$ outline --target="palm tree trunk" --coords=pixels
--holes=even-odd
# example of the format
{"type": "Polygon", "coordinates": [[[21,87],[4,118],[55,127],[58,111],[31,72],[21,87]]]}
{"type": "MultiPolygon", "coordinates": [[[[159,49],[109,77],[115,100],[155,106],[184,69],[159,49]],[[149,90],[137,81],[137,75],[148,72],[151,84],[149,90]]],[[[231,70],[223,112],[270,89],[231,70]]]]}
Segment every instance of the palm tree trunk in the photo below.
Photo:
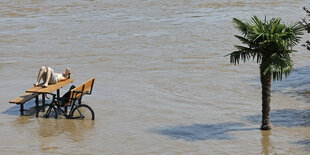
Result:
{"type": "Polygon", "coordinates": [[[271,82],[271,74],[269,73],[264,74],[261,68],[260,74],[261,78],[262,90],[262,124],[261,129],[264,130],[269,130],[271,129],[270,116],[270,104],[271,82]]]}

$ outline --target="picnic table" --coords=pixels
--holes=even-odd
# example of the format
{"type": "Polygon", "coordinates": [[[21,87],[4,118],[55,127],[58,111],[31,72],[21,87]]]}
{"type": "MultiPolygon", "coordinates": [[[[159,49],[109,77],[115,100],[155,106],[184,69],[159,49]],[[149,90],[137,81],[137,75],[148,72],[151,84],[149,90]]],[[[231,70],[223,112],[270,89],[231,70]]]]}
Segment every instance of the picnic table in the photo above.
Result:
{"type": "Polygon", "coordinates": [[[32,99],[32,98],[36,98],[36,109],[38,109],[38,96],[41,95],[42,95],[42,105],[45,105],[45,98],[46,94],[52,93],[56,91],[57,91],[57,97],[61,96],[60,95],[60,89],[69,84],[73,82],[75,80],[70,78],[63,81],[57,82],[56,84],[52,84],[48,85],[48,87],[43,88],[41,83],[39,86],[30,88],[31,89],[26,90],[26,93],[21,96],[14,99],[9,102],[11,103],[20,104],[21,108],[20,106],[21,115],[23,115],[24,108],[23,105],[26,102],[32,99]]]}
{"type": "MultiPolygon", "coordinates": [[[[82,104],[82,97],[85,95],[91,95],[93,90],[94,82],[96,78],[95,76],[87,81],[76,87],[72,89],[71,88],[66,97],[56,97],[57,94],[52,94],[53,98],[51,103],[54,103],[41,106],[39,110],[37,108],[36,117],[46,117],[44,118],[52,117],[57,118],[59,114],[63,116],[68,119],[82,119],[86,120],[88,119],[93,120],[95,119],[95,115],[93,109],[89,106],[85,104],[82,104]],[[67,108],[68,106],[72,107],[69,109],[71,109],[69,113],[67,112],[67,108]]],[[[43,92],[41,91],[35,91],[38,92],[43,92]]],[[[48,91],[47,89],[46,92],[48,91]]]]}

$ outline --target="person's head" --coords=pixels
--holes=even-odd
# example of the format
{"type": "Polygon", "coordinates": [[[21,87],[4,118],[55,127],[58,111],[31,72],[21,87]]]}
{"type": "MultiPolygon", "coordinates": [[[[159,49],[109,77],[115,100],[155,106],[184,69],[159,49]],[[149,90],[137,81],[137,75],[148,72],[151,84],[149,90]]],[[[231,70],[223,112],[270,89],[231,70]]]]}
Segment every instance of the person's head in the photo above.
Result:
{"type": "Polygon", "coordinates": [[[67,67],[64,74],[65,76],[65,78],[69,79],[71,74],[71,71],[69,67],[67,67]]]}

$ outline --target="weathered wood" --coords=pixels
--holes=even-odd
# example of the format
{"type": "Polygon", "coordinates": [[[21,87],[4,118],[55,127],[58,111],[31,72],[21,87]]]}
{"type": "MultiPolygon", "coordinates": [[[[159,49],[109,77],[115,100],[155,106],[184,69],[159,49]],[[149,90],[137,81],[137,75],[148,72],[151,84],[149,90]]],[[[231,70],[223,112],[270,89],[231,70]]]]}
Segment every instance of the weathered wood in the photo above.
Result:
{"type": "Polygon", "coordinates": [[[42,85],[40,85],[36,87],[31,88],[25,91],[28,92],[43,93],[52,93],[57,90],[62,88],[68,84],[73,82],[75,80],[73,79],[69,78],[71,79],[67,79],[63,81],[58,82],[55,84],[51,84],[47,86],[49,87],[43,88],[42,85]]]}
{"type": "Polygon", "coordinates": [[[39,94],[35,93],[34,94],[32,93],[26,93],[16,98],[9,101],[9,103],[22,104],[23,104],[28,101],[32,99],[33,98],[37,97],[39,94]]]}

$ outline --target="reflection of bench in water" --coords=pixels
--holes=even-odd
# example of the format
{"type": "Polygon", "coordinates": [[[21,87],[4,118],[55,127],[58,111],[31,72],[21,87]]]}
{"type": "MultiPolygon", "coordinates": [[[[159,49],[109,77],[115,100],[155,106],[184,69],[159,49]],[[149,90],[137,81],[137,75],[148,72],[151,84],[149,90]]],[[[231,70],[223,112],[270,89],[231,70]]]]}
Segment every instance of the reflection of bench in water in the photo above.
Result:
{"type": "Polygon", "coordinates": [[[26,89],[26,93],[16,98],[9,101],[9,103],[12,103],[20,105],[20,111],[22,116],[24,113],[24,104],[30,100],[34,98],[36,98],[35,102],[36,104],[36,108],[38,108],[39,100],[38,102],[38,97],[41,93],[42,95],[42,103],[44,106],[45,102],[45,97],[46,93],[51,93],[57,90],[57,96],[59,96],[59,90],[68,84],[73,82],[75,80],[71,79],[67,79],[65,80],[49,86],[45,88],[42,87],[42,84],[36,87],[33,87],[27,90],[26,89]]]}

